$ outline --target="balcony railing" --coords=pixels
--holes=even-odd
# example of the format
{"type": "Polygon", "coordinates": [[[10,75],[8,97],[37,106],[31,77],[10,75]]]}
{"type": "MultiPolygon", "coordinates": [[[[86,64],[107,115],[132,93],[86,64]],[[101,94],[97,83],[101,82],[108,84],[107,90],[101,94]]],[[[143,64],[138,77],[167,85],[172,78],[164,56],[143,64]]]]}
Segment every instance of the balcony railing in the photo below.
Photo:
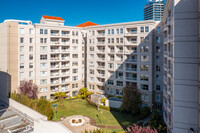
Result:
{"type": "Polygon", "coordinates": [[[54,76],[59,76],[59,73],[52,73],[49,75],[54,76]]]}
{"type": "Polygon", "coordinates": [[[51,52],[60,52],[59,49],[51,49],[51,52]]]}
{"type": "Polygon", "coordinates": [[[104,66],[98,66],[98,68],[103,69],[106,67],[104,66]]]}
{"type": "Polygon", "coordinates": [[[57,81],[51,81],[51,84],[59,84],[61,82],[57,81]]]}
{"type": "Polygon", "coordinates": [[[126,62],[137,62],[137,59],[126,59],[126,62]]]}
{"type": "Polygon", "coordinates": [[[126,71],[137,71],[137,68],[126,68],[126,71]]]}
{"type": "Polygon", "coordinates": [[[57,41],[51,41],[50,44],[59,44],[59,42],[57,41]]]}
{"type": "Polygon", "coordinates": [[[137,80],[137,77],[126,77],[127,80],[137,80]]]}
{"type": "Polygon", "coordinates": [[[59,68],[61,66],[57,65],[55,66],[51,66],[51,68],[59,68]]]}
{"type": "Polygon", "coordinates": [[[51,33],[51,36],[60,36],[60,34],[58,33],[51,33]]]}
{"type": "Polygon", "coordinates": [[[59,57],[54,57],[56,58],[51,58],[51,60],[59,60],[59,57]]]}
{"type": "Polygon", "coordinates": [[[97,42],[97,44],[105,44],[105,42],[97,42]]]}

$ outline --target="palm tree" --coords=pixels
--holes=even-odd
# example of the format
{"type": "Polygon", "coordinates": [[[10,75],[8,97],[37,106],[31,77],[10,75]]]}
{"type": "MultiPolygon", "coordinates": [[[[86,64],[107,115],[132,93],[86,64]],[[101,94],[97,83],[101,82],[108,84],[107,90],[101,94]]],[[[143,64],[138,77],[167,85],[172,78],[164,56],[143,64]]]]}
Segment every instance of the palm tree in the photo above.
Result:
{"type": "Polygon", "coordinates": [[[65,92],[56,92],[58,93],[54,93],[54,97],[58,99],[59,99],[59,100],[61,104],[62,107],[63,105],[64,97],[65,99],[66,95],[65,92]]]}

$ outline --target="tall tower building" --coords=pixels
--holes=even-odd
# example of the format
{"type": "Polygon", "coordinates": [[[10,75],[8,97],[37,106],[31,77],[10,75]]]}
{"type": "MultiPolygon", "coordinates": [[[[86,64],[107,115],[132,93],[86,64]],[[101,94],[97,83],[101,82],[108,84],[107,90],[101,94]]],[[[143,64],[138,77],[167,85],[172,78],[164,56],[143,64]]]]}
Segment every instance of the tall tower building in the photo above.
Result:
{"type": "Polygon", "coordinates": [[[162,19],[164,10],[165,4],[164,0],[149,0],[149,2],[145,5],[144,10],[144,20],[151,20],[160,21],[162,19]]]}

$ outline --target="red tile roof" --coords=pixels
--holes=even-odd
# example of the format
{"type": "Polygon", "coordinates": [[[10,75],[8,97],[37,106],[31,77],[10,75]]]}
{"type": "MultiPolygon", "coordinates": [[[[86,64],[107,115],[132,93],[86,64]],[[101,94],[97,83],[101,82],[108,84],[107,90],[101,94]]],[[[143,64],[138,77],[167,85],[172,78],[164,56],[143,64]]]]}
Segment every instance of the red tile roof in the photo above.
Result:
{"type": "Polygon", "coordinates": [[[42,16],[45,20],[46,19],[59,20],[63,21],[65,20],[60,17],[48,16],[44,15],[42,16]]]}
{"type": "Polygon", "coordinates": [[[77,27],[81,27],[94,26],[99,24],[97,24],[89,21],[87,22],[86,22],[76,26],[77,27]]]}

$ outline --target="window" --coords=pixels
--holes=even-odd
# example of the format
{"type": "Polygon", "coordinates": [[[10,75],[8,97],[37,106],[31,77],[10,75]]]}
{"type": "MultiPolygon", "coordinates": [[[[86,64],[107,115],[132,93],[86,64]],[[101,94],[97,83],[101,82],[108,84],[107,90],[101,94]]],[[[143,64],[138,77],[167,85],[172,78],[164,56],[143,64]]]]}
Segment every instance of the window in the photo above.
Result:
{"type": "Polygon", "coordinates": [[[78,49],[78,47],[77,46],[73,46],[72,49],[73,51],[77,51],[78,49]]]}
{"type": "Polygon", "coordinates": [[[40,34],[43,34],[43,29],[40,29],[40,34]]]}
{"type": "Polygon", "coordinates": [[[90,47],[90,51],[94,51],[94,47],[90,47]]]}
{"type": "Polygon", "coordinates": [[[22,36],[20,39],[20,43],[24,43],[24,38],[22,36]]]}
{"type": "Polygon", "coordinates": [[[72,64],[72,66],[78,66],[78,62],[77,61],[73,61],[72,64]]]}
{"type": "Polygon", "coordinates": [[[47,52],[47,46],[40,46],[40,52],[47,52]]]}
{"type": "Polygon", "coordinates": [[[109,37],[108,39],[108,43],[110,43],[111,42],[109,37]]]}
{"type": "Polygon", "coordinates": [[[114,29],[112,29],[112,34],[114,34],[114,29]]]}
{"type": "Polygon", "coordinates": [[[44,79],[40,80],[40,85],[44,85],[47,84],[47,79],[44,79]]]}
{"type": "Polygon", "coordinates": [[[145,32],[149,32],[149,26],[145,26],[145,32]]]}
{"type": "Polygon", "coordinates": [[[30,71],[29,73],[29,77],[33,77],[33,71],[30,71]]]}
{"type": "Polygon", "coordinates": [[[40,38],[40,43],[43,43],[43,38],[40,38]]]}
{"type": "Polygon", "coordinates": [[[141,74],[140,76],[140,80],[143,81],[148,81],[149,76],[147,75],[141,74]]]}
{"type": "Polygon", "coordinates": [[[20,28],[20,34],[24,34],[24,28],[20,28]]]}
{"type": "Polygon", "coordinates": [[[142,37],[140,39],[142,44],[143,42],[144,44],[144,37],[142,37]]]}
{"type": "Polygon", "coordinates": [[[24,67],[24,63],[20,63],[20,69],[23,69],[24,67]]]}
{"type": "Polygon", "coordinates": [[[119,43],[119,38],[116,38],[116,43],[119,43]]]}
{"type": "Polygon", "coordinates": [[[48,34],[48,30],[46,28],[44,31],[44,34],[48,34]]]}
{"type": "Polygon", "coordinates": [[[40,63],[40,68],[47,68],[47,63],[40,63]]]}
{"type": "Polygon", "coordinates": [[[32,52],[33,50],[33,46],[29,46],[29,52],[32,52]]]}
{"type": "Polygon", "coordinates": [[[47,76],[47,71],[41,71],[40,74],[41,77],[47,76]]]}
{"type": "Polygon", "coordinates": [[[47,43],[47,38],[44,38],[44,43],[47,43]]]}
{"type": "Polygon", "coordinates": [[[74,69],[73,68],[72,73],[78,73],[78,69],[74,69]]]}
{"type": "Polygon", "coordinates": [[[112,63],[108,63],[108,68],[114,68],[114,64],[112,63]]]}
{"type": "Polygon", "coordinates": [[[89,57],[90,59],[94,59],[94,54],[90,54],[89,57]]]}
{"type": "Polygon", "coordinates": [[[144,27],[140,27],[140,32],[144,33],[142,32],[144,32],[144,27]]]}
{"type": "Polygon", "coordinates": [[[159,46],[156,46],[156,51],[157,53],[161,52],[161,50],[159,46]]]}
{"type": "Polygon", "coordinates": [[[156,85],[156,90],[159,91],[161,90],[161,86],[160,85],[156,85]]]}
{"type": "Polygon", "coordinates": [[[156,101],[159,102],[160,102],[160,94],[156,94],[156,101]]]}
{"type": "Polygon", "coordinates": [[[78,80],[78,76],[73,76],[72,79],[72,81],[77,81],[78,80]]]}
{"type": "Polygon", "coordinates": [[[47,55],[40,55],[40,60],[47,60],[47,55]]]}
{"type": "Polygon", "coordinates": [[[94,62],[91,62],[89,63],[90,67],[94,67],[94,62]]]}
{"type": "Polygon", "coordinates": [[[149,52],[149,47],[147,46],[141,46],[140,52],[142,53],[145,52],[149,52]]]}
{"type": "Polygon", "coordinates": [[[148,65],[141,65],[141,69],[140,67],[141,71],[148,71],[148,65]]]}
{"type": "MultiPolygon", "coordinates": [[[[77,84],[72,84],[72,89],[77,88],[78,88],[78,84],[76,83],[77,84]]],[[[74,91],[73,92],[74,94],[74,91]]]]}
{"type": "Polygon", "coordinates": [[[161,31],[160,27],[157,27],[156,30],[157,33],[160,33],[160,29],[161,31]]]}
{"type": "Polygon", "coordinates": [[[40,92],[43,92],[43,88],[40,88],[40,92]]]}
{"type": "Polygon", "coordinates": [[[112,43],[114,43],[114,38],[112,38],[112,43]]]}
{"type": "Polygon", "coordinates": [[[20,78],[24,78],[24,72],[20,72],[20,78]]]}
{"type": "Polygon", "coordinates": [[[121,81],[117,81],[117,86],[123,86],[123,82],[121,81]]]}
{"type": "Polygon", "coordinates": [[[148,91],[148,85],[142,84],[140,86],[142,90],[148,91]]]}
{"type": "Polygon", "coordinates": [[[148,56],[141,56],[141,61],[143,62],[147,62],[148,60],[148,56]]]}
{"type": "Polygon", "coordinates": [[[33,60],[33,55],[31,55],[33,54],[29,55],[29,60],[33,60]]]}
{"type": "Polygon", "coordinates": [[[89,80],[90,82],[94,82],[94,77],[90,77],[89,80]]]}
{"type": "Polygon", "coordinates": [[[120,38],[120,43],[123,43],[123,38],[120,38]]]}
{"type": "Polygon", "coordinates": [[[20,46],[20,52],[24,52],[24,46],[20,46]]]}
{"type": "Polygon", "coordinates": [[[158,43],[162,42],[161,41],[160,37],[156,37],[156,42],[158,43]]]}
{"type": "Polygon", "coordinates": [[[33,42],[33,38],[30,38],[29,41],[31,44],[33,42]]]}
{"type": "Polygon", "coordinates": [[[33,29],[29,29],[29,34],[33,34],[33,29]]]}
{"type": "Polygon", "coordinates": [[[93,89],[94,91],[94,85],[89,85],[89,89],[93,89]]]}
{"type": "Polygon", "coordinates": [[[92,76],[94,74],[94,70],[90,69],[90,71],[89,71],[92,76]]]}
{"type": "Polygon", "coordinates": [[[20,55],[20,61],[23,61],[24,59],[24,55],[20,55]]]}
{"type": "Polygon", "coordinates": [[[120,34],[123,34],[123,28],[120,28],[120,34]]]}
{"type": "Polygon", "coordinates": [[[29,68],[33,68],[33,63],[29,63],[29,68]]]}
{"type": "Polygon", "coordinates": [[[110,29],[108,29],[108,34],[110,34],[110,29]]]}
{"type": "Polygon", "coordinates": [[[114,81],[112,80],[108,80],[108,85],[114,85],[114,81]]]}
{"type": "Polygon", "coordinates": [[[74,54],[73,53],[72,58],[78,58],[78,54],[74,54]]]}
{"type": "Polygon", "coordinates": [[[159,65],[156,65],[156,71],[161,71],[161,69],[159,65]]]}
{"type": "Polygon", "coordinates": [[[119,34],[119,29],[117,29],[117,34],[119,34]]]}

